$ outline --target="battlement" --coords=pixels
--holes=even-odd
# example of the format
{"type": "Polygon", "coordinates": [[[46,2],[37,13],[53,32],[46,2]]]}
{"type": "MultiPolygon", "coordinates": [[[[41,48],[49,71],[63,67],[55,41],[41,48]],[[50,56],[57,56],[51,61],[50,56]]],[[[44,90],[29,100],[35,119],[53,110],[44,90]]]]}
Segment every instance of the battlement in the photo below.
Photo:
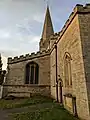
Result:
{"type": "Polygon", "coordinates": [[[79,4],[77,4],[74,9],[74,11],[83,12],[90,12],[90,4],[83,5],[79,4]]]}
{"type": "Polygon", "coordinates": [[[50,51],[51,50],[45,50],[41,51],[43,52],[39,51],[36,53],[34,52],[30,54],[26,54],[24,57],[24,55],[18,56],[20,57],[17,56],[13,58],[11,57],[8,58],[8,64],[10,64],[24,61],[28,60],[39,57],[46,55],[48,55],[50,51]]]}
{"type": "MultiPolygon", "coordinates": [[[[73,10],[73,11],[70,15],[68,19],[62,29],[59,33],[57,33],[59,36],[57,40],[55,41],[58,41],[66,30],[67,28],[68,27],[75,16],[76,14],[80,13],[84,14],[82,13],[90,13],[90,4],[86,4],[85,6],[80,4],[77,4],[73,10]]],[[[54,36],[56,35],[54,35],[50,37],[52,38],[50,39],[55,39],[54,36]]]]}
{"type": "Polygon", "coordinates": [[[50,36],[50,40],[54,40],[57,39],[60,33],[59,31],[58,33],[54,33],[54,34],[50,36]]]}
{"type": "Polygon", "coordinates": [[[86,4],[85,6],[80,4],[77,4],[70,15],[63,27],[60,32],[54,34],[50,36],[50,40],[53,41],[51,45],[51,49],[52,48],[51,50],[53,49],[54,45],[55,41],[57,43],[63,35],[66,30],[71,23],[76,14],[82,13],[80,14],[89,13],[90,13],[90,4],[86,4]],[[53,46],[53,47],[52,47],[52,46],[53,46]]]}

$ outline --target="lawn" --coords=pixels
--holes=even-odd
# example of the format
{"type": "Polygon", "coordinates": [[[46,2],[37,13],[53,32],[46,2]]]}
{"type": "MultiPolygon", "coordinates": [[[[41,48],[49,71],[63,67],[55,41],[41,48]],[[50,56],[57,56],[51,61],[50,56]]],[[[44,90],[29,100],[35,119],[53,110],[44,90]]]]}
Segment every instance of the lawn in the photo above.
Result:
{"type": "Polygon", "coordinates": [[[47,97],[39,96],[34,96],[36,97],[26,98],[16,98],[12,100],[8,99],[10,100],[6,100],[4,99],[0,100],[0,109],[4,109],[17,108],[28,106],[36,104],[40,104],[38,103],[42,104],[41,103],[53,102],[53,99],[47,97]]]}
{"type": "MultiPolygon", "coordinates": [[[[0,109],[7,109],[6,111],[8,112],[8,109],[12,108],[20,108],[25,111],[23,111],[18,113],[17,112],[17,111],[14,113],[11,112],[9,116],[8,117],[12,120],[79,120],[72,115],[66,110],[62,107],[64,106],[60,106],[60,104],[55,102],[53,99],[47,97],[39,96],[33,96],[35,97],[27,98],[15,98],[12,100],[8,99],[10,100],[6,100],[4,99],[0,100],[0,109]],[[33,105],[37,108],[32,109],[32,105],[33,105]],[[43,106],[47,104],[47,107],[43,106]],[[27,107],[28,109],[27,111],[26,109],[27,107]],[[25,108],[25,110],[24,110],[24,106],[25,108]],[[38,105],[39,103],[39,107],[38,105]],[[41,104],[41,108],[40,106],[41,104]]],[[[12,109],[11,110],[12,112],[12,109]]]]}
{"type": "Polygon", "coordinates": [[[49,108],[37,110],[33,112],[29,112],[17,114],[12,115],[13,117],[13,119],[11,120],[79,120],[76,118],[72,116],[74,115],[69,114],[69,112],[59,105],[56,105],[56,103],[53,104],[52,102],[52,108],[49,108]]]}

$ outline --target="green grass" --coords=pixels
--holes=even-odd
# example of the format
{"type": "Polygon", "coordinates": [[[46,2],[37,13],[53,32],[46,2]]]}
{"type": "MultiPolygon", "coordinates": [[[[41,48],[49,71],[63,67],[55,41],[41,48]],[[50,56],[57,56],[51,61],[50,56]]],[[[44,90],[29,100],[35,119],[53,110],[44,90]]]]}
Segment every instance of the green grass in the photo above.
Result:
{"type": "Polygon", "coordinates": [[[12,120],[79,120],[76,118],[72,116],[74,115],[69,114],[67,110],[66,110],[62,107],[59,106],[61,105],[57,105],[52,103],[52,108],[43,109],[34,111],[35,112],[29,112],[17,114],[13,114],[12,116],[12,120]]]}
{"type": "Polygon", "coordinates": [[[58,104],[54,102],[53,103],[53,99],[47,97],[39,96],[35,96],[35,97],[20,99],[21,98],[17,99],[17,98],[13,100],[3,100],[5,99],[0,100],[0,109],[16,108],[25,107],[25,106],[29,106],[37,104],[42,104],[42,106],[44,105],[41,103],[49,103],[53,106],[51,108],[49,107],[50,108],[46,108],[40,107],[42,108],[37,108],[37,111],[36,108],[34,112],[34,110],[32,111],[31,109],[28,113],[27,111],[24,113],[19,113],[17,114],[15,113],[9,116],[11,119],[12,120],[79,120],[77,119],[66,110],[58,104]]]}
{"type": "Polygon", "coordinates": [[[40,104],[54,101],[50,98],[41,96],[37,96],[35,97],[28,98],[20,99],[21,98],[17,99],[17,98],[13,100],[3,100],[5,99],[0,100],[0,109],[5,109],[14,108],[18,108],[32,105],[37,104],[41,103],[40,104]]]}

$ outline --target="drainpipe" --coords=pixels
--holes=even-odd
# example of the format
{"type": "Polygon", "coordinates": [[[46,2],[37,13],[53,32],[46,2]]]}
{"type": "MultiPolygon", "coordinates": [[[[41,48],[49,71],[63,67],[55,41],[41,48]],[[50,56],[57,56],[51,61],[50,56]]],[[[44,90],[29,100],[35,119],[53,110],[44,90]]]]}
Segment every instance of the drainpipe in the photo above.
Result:
{"type": "Polygon", "coordinates": [[[59,101],[58,98],[58,84],[57,71],[57,44],[55,42],[55,52],[56,64],[56,95],[57,103],[59,101]]]}

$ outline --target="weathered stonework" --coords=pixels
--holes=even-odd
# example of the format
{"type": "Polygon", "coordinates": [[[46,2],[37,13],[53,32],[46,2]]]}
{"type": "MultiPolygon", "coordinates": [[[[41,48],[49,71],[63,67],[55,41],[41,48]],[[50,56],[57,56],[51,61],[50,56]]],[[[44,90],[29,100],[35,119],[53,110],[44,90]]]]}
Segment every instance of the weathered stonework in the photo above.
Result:
{"type": "MultiPolygon", "coordinates": [[[[85,72],[84,70],[86,80],[87,92],[88,93],[89,105],[90,107],[90,13],[88,14],[80,14],[79,17],[79,21],[80,25],[79,23],[80,29],[81,40],[82,50],[83,56],[84,68],[85,72]]],[[[89,9],[90,9],[90,8],[88,5],[89,9]]]]}
{"type": "MultiPolygon", "coordinates": [[[[61,32],[58,40],[57,41],[57,58],[57,66],[58,71],[57,75],[60,75],[62,80],[63,80],[63,95],[68,93],[71,94],[76,97],[76,101],[77,113],[80,118],[88,120],[90,119],[89,110],[88,98],[90,94],[90,86],[89,82],[90,74],[89,76],[90,70],[89,71],[90,61],[90,53],[89,48],[90,48],[89,44],[89,40],[90,22],[90,5],[87,5],[85,8],[81,5],[77,5],[74,10],[74,11],[70,16],[69,20],[66,23],[61,32]],[[68,88],[65,87],[64,72],[64,56],[65,52],[68,52],[71,56],[72,60],[71,61],[72,79],[72,87],[68,87],[68,88]],[[83,11],[85,13],[82,13],[83,11]],[[86,13],[89,12],[88,14],[86,13]],[[80,11],[81,13],[79,13],[80,11]]],[[[55,99],[56,97],[56,87],[55,82],[56,84],[55,78],[56,76],[55,69],[56,64],[55,63],[55,48],[51,51],[50,60],[51,68],[50,66],[51,76],[51,97],[52,95],[55,99]]],[[[64,97],[63,96],[63,101],[66,108],[68,109],[67,106],[64,101],[64,97]]],[[[60,99],[60,96],[59,97],[60,99]]]]}
{"type": "Polygon", "coordinates": [[[38,94],[46,96],[50,96],[50,85],[5,85],[4,87],[8,89],[8,95],[12,95],[18,97],[29,97],[33,94],[38,94]]]}
{"type": "MultiPolygon", "coordinates": [[[[33,55],[33,59],[32,56],[30,60],[27,60],[26,58],[26,62],[24,58],[24,61],[19,61],[14,58],[14,60],[9,60],[8,63],[8,72],[7,76],[6,83],[7,86],[14,85],[21,85],[17,92],[20,92],[21,90],[21,93],[23,88],[23,91],[27,92],[25,89],[25,87],[21,87],[24,85],[25,85],[25,79],[26,75],[25,71],[26,73],[25,69],[26,70],[25,68],[27,63],[30,63],[28,62],[32,61],[36,62],[39,66],[39,82],[37,86],[39,85],[43,85],[43,86],[44,90],[45,90],[46,87],[44,87],[45,86],[51,85],[50,84],[50,62],[49,57],[51,56],[47,55],[44,54],[43,58],[42,55],[37,58],[36,59],[33,55]]],[[[35,87],[33,85],[33,89],[35,88],[35,92],[37,90],[35,85],[35,87]]],[[[15,87],[17,88],[17,86],[16,86],[12,87],[12,91],[15,87]]],[[[11,91],[11,89],[8,89],[9,94],[11,91]]],[[[49,91],[48,91],[47,95],[51,92],[49,91]]],[[[32,87],[28,86],[29,89],[32,87]]],[[[43,94],[46,92],[42,92],[43,94]]],[[[41,88],[36,87],[39,89],[41,88]]],[[[29,91],[30,93],[32,92],[30,91],[29,91]]]]}
{"type": "MultiPolygon", "coordinates": [[[[57,99],[56,84],[56,79],[59,74],[62,81],[63,88],[62,86],[62,94],[64,107],[74,114],[74,110],[78,116],[79,117],[86,120],[90,120],[90,68],[90,4],[86,4],[85,6],[81,5],[76,5],[76,6],[66,22],[64,26],[60,32],[54,34],[53,31],[52,23],[49,22],[51,18],[48,18],[48,15],[46,16],[47,20],[44,21],[46,21],[49,19],[49,21],[44,23],[44,30],[43,37],[40,41],[40,51],[35,54],[36,53],[31,53],[31,55],[27,54],[28,55],[18,57],[14,57],[14,59],[10,58],[8,58],[8,72],[5,85],[4,86],[5,90],[7,90],[7,94],[9,95],[22,96],[26,96],[30,97],[31,94],[39,93],[38,94],[54,97],[52,98],[57,99]],[[25,72],[26,64],[32,61],[39,65],[39,83],[36,85],[26,85],[25,82],[25,76],[26,78],[25,72]],[[71,58],[70,62],[71,68],[71,75],[72,85],[68,86],[65,85],[65,72],[64,74],[65,64],[64,59],[65,53],[66,53],[70,54],[71,58]],[[55,46],[57,46],[57,66],[56,64],[56,50],[55,46]],[[56,65],[57,67],[57,73],[56,72],[56,65]]],[[[59,83],[58,81],[58,95],[59,101],[61,100],[60,93],[61,93],[59,83]]]]}

